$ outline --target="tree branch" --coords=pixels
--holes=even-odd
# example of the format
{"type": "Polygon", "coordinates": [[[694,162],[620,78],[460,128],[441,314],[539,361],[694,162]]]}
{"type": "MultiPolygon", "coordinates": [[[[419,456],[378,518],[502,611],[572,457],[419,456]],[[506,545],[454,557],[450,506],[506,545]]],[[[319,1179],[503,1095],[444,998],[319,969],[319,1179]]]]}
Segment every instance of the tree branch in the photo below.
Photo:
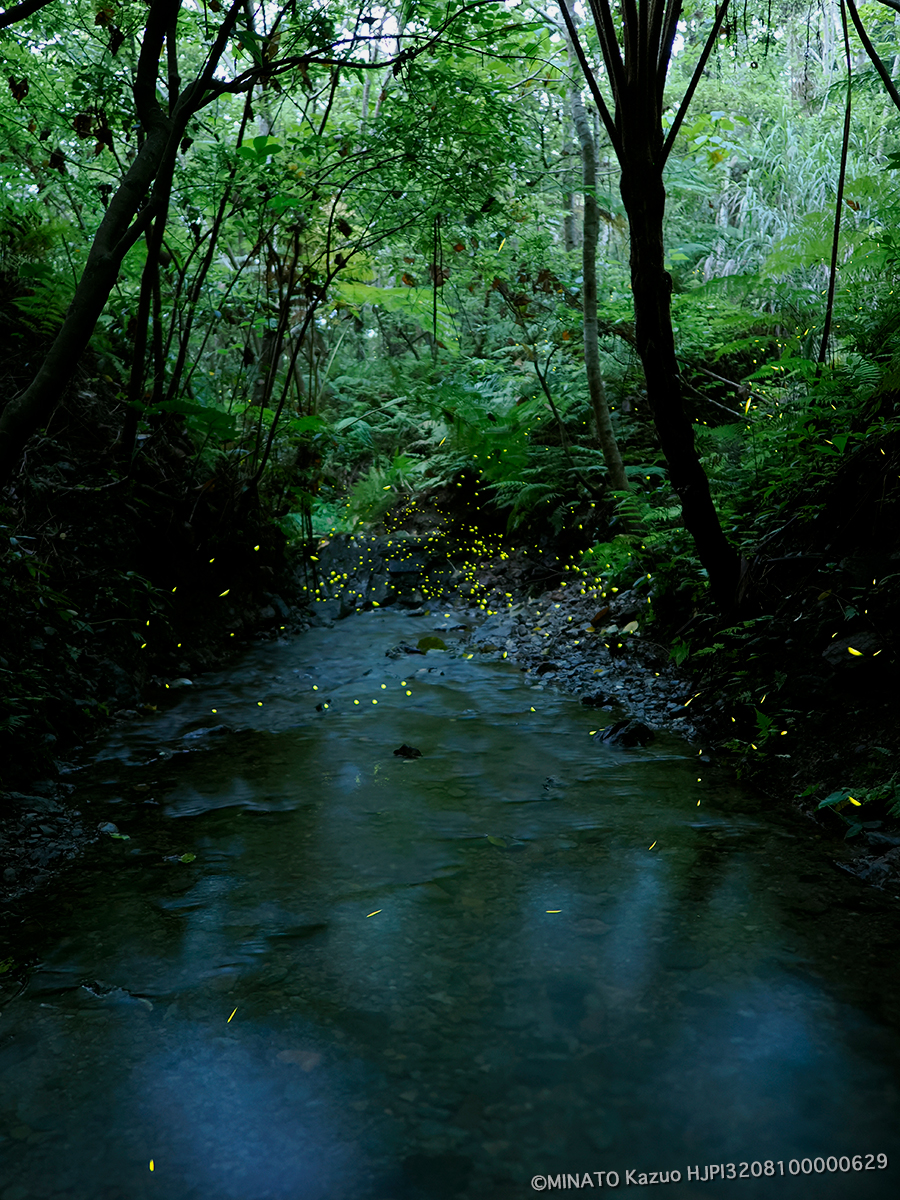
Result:
{"type": "Polygon", "coordinates": [[[676,136],[687,113],[695,91],[717,39],[719,31],[728,9],[729,0],[724,0],[717,12],[712,28],[705,44],[671,128],[663,146],[660,166],[664,165],[671,151],[676,136]]]}
{"type": "Polygon", "coordinates": [[[621,52],[616,35],[615,27],[607,0],[589,0],[589,4],[599,39],[606,69],[610,79],[610,84],[617,106],[625,85],[625,73],[621,52]]]}
{"type": "Polygon", "coordinates": [[[5,10],[0,14],[0,29],[5,28],[17,22],[26,18],[49,4],[53,0],[23,0],[23,2],[5,10]]]}
{"type": "Polygon", "coordinates": [[[606,129],[616,155],[621,162],[622,149],[616,125],[603,98],[594,75],[589,66],[574,23],[567,6],[567,0],[559,0],[561,10],[571,44],[606,129]]]}
{"type": "MultiPolygon", "coordinates": [[[[900,110],[900,96],[891,79],[890,75],[876,51],[863,26],[857,9],[854,0],[847,0],[847,5],[851,18],[865,50],[881,78],[890,97],[896,107],[900,110]]],[[[889,6],[900,11],[900,4],[890,4],[889,6]]]]}
{"type": "Polygon", "coordinates": [[[850,132],[852,100],[852,66],[846,5],[842,0],[840,6],[847,72],[847,91],[835,209],[828,290],[825,318],[820,349],[817,362],[817,370],[825,362],[833,315],[840,230],[850,132]]]}

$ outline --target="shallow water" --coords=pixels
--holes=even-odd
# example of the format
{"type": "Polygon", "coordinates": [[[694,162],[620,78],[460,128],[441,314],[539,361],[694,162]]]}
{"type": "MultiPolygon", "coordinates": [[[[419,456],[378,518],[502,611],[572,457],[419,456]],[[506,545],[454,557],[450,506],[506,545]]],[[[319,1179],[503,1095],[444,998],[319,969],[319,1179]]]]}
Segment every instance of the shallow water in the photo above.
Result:
{"type": "Polygon", "coordinates": [[[12,930],[11,954],[38,958],[26,989],[0,1013],[0,1199],[164,1200],[435,1200],[527,1197],[537,1175],[591,1193],[665,1172],[677,1196],[896,1197],[900,1143],[896,901],[842,879],[806,826],[771,821],[748,794],[703,773],[695,748],[663,737],[647,749],[620,751],[591,737],[603,718],[545,688],[530,688],[514,665],[451,651],[389,660],[384,650],[447,625],[443,610],[423,618],[380,610],[251,651],[232,669],[173,695],[151,719],[117,728],[78,777],[81,810],[117,824],[130,840],[105,839],[80,872],[28,907],[27,920],[12,930]],[[703,1182],[711,1167],[732,1163],[736,1178],[703,1182]],[[403,742],[423,752],[412,761],[393,756],[403,742]]]}

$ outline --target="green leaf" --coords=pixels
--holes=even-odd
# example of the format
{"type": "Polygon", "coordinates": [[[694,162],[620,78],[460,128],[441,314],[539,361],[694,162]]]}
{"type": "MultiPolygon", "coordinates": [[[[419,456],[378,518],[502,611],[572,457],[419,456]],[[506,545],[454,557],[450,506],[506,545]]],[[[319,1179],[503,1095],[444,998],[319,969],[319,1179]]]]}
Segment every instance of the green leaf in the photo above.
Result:
{"type": "Polygon", "coordinates": [[[725,648],[723,643],[715,642],[710,646],[695,652],[694,659],[713,654],[725,648]]]}
{"type": "Polygon", "coordinates": [[[131,840],[129,835],[118,833],[112,833],[109,835],[112,839],[123,840],[131,840]]]}
{"type": "Polygon", "coordinates": [[[264,60],[263,57],[262,44],[264,40],[259,34],[248,30],[238,30],[235,34],[235,40],[240,44],[243,49],[247,51],[258,65],[262,65],[264,60]]]}
{"type": "Polygon", "coordinates": [[[301,417],[293,418],[288,422],[288,427],[293,434],[300,434],[325,428],[326,423],[320,415],[312,414],[301,417]]]}
{"type": "Polygon", "coordinates": [[[278,212],[281,212],[291,208],[305,208],[306,202],[298,198],[280,194],[269,201],[268,207],[278,212]]]}
{"type": "Polygon", "coordinates": [[[179,861],[185,863],[189,863],[195,861],[196,857],[195,853],[186,853],[179,857],[179,861]]]}
{"type": "Polygon", "coordinates": [[[768,732],[772,725],[774,719],[758,710],[755,712],[758,729],[762,733],[768,732]]]}
{"type": "Polygon", "coordinates": [[[495,837],[490,835],[486,835],[489,843],[502,848],[506,848],[507,843],[503,838],[495,837]]]}
{"type": "Polygon", "coordinates": [[[195,429],[205,435],[212,435],[224,440],[232,438],[237,430],[237,417],[217,408],[182,399],[161,402],[148,406],[140,402],[136,405],[143,413],[158,412],[178,413],[195,429]]]}
{"type": "Polygon", "coordinates": [[[691,655],[691,648],[689,644],[682,639],[674,643],[670,651],[670,655],[677,666],[679,666],[691,655]]]}
{"type": "Polygon", "coordinates": [[[838,810],[846,804],[850,793],[848,789],[840,789],[831,793],[817,805],[818,810],[828,807],[838,810]]]}

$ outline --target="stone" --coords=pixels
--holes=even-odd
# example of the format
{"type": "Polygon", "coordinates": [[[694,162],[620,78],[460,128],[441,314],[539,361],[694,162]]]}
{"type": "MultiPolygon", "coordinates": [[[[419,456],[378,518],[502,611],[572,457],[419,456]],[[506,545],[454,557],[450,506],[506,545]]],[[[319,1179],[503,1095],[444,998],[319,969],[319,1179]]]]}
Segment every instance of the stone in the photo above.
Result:
{"type": "Polygon", "coordinates": [[[655,734],[648,726],[637,720],[629,719],[623,719],[604,729],[597,740],[628,748],[647,745],[654,740],[655,734]]]}
{"type": "Polygon", "coordinates": [[[398,748],[393,751],[394,756],[400,757],[406,759],[413,759],[423,756],[421,751],[404,743],[398,748]]]}
{"type": "Polygon", "coordinates": [[[843,672],[849,670],[858,671],[870,662],[874,655],[880,648],[879,640],[875,634],[864,631],[847,636],[833,639],[822,653],[822,657],[832,668],[843,672]]]}

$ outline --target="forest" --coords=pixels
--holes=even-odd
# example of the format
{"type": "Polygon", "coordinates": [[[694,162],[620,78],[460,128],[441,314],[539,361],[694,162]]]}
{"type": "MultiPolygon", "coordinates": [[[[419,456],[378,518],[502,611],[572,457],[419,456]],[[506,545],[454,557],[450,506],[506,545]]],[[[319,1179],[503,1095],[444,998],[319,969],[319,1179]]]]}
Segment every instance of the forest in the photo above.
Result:
{"type": "MultiPolygon", "coordinates": [[[[613,764],[646,760],[650,793],[668,752],[720,807],[795,838],[784,891],[842,942],[847,912],[865,908],[872,945],[889,945],[897,914],[883,909],[900,883],[900,728],[895,687],[900,638],[900,5],[892,0],[732,0],[686,7],[680,0],[407,0],[382,6],[366,0],[22,0],[0,16],[0,869],[17,930],[0,970],[0,1003],[28,992],[38,954],[30,899],[78,872],[134,872],[150,861],[191,882],[219,826],[187,838],[177,799],[220,745],[222,795],[240,796],[269,750],[247,740],[285,737],[280,705],[304,705],[305,755],[353,756],[350,721],[394,693],[411,701],[436,672],[462,690],[439,719],[444,731],[471,709],[506,730],[506,687],[530,688],[520,710],[555,748],[543,791],[557,796],[571,720],[613,764]],[[255,700],[286,670],[309,685],[255,700]],[[134,768],[112,784],[112,759],[134,768]]],[[[505,1150],[465,1150],[438,1134],[372,1187],[371,1197],[517,1196],[505,1150]]],[[[344,1196],[353,1172],[300,1192],[290,1171],[260,1176],[256,1147],[241,1191],[194,1177],[183,1159],[169,1196],[344,1196]]],[[[428,733],[399,728],[385,764],[408,780],[428,757],[428,733]]],[[[511,863],[530,837],[495,822],[476,834],[498,862],[511,863]]],[[[22,1184],[12,1197],[89,1195],[78,1172],[69,1183],[22,1184]]],[[[311,1043],[277,1056],[312,1081],[323,1053],[311,1043]]],[[[841,1179],[824,1196],[880,1196],[884,1178],[841,1179]]],[[[590,1146],[624,1163],[625,1127],[590,1146]]],[[[467,1129],[462,1093],[438,1122],[467,1129]]],[[[549,983],[545,1002],[567,1013],[563,983],[549,983]]],[[[101,1195],[143,1197],[146,1178],[101,1195]]],[[[509,1146],[510,1114],[487,1140],[509,1146]]],[[[879,1021],[900,995],[885,982],[879,1021]]],[[[677,970],[696,953],[679,941],[677,970]]]]}

